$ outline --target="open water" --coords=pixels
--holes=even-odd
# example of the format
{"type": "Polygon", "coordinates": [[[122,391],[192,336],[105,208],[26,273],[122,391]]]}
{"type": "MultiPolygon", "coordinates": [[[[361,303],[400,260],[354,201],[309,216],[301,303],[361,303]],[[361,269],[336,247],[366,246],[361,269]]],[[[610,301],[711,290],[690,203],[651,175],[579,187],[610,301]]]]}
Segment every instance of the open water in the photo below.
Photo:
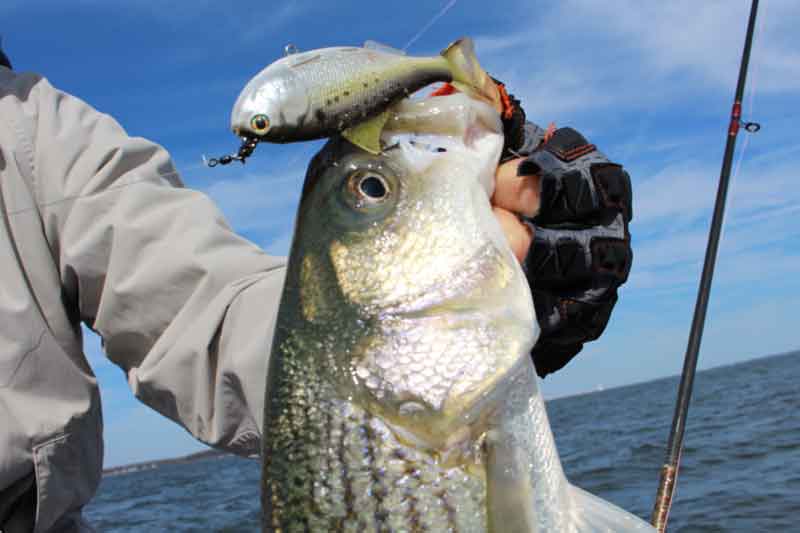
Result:
{"type": "MultiPolygon", "coordinates": [[[[669,523],[671,532],[767,532],[800,531],[800,351],[701,372],[696,377],[677,492],[669,523]]],[[[649,520],[673,412],[678,378],[667,379],[550,401],[547,406],[565,469],[570,481],[649,520]]],[[[256,461],[225,456],[104,478],[96,498],[86,511],[87,518],[101,532],[172,531],[259,531],[259,466],[256,461]]]]}

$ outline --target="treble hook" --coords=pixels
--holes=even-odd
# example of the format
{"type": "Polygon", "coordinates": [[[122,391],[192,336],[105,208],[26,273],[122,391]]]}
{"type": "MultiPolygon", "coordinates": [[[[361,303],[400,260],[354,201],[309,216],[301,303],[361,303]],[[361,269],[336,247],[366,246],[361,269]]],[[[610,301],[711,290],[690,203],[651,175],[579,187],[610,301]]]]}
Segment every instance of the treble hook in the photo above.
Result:
{"type": "Polygon", "coordinates": [[[247,158],[251,156],[259,141],[258,137],[249,136],[245,136],[241,138],[242,140],[242,144],[236,154],[222,156],[218,158],[214,158],[208,159],[204,154],[202,157],[204,164],[211,168],[215,167],[218,165],[227,165],[235,161],[239,161],[243,164],[245,163],[247,158]]]}

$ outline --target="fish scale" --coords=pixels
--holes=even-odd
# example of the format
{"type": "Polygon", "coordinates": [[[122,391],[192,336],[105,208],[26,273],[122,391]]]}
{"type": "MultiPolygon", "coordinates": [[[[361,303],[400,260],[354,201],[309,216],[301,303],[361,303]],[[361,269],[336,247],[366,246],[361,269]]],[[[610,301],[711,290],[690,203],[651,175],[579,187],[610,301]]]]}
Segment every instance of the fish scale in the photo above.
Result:
{"type": "MultiPolygon", "coordinates": [[[[282,371],[284,377],[274,391],[272,409],[280,413],[270,426],[268,441],[272,444],[265,455],[265,468],[270,481],[262,492],[269,499],[267,520],[274,531],[427,531],[478,532],[486,530],[484,481],[477,475],[460,468],[444,468],[437,464],[437,458],[402,444],[378,418],[349,402],[335,399],[340,394],[316,369],[313,354],[288,360],[282,371]]],[[[285,353],[300,354],[309,348],[310,341],[289,338],[284,346],[285,353]]]]}

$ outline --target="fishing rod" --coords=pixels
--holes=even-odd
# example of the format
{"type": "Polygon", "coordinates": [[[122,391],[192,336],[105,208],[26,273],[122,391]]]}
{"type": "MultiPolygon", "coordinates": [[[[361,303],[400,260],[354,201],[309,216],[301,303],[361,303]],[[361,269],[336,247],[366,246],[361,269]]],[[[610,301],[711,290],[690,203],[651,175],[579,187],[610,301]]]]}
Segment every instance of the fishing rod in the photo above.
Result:
{"type": "MultiPolygon", "coordinates": [[[[662,467],[659,486],[650,522],[662,533],[664,533],[675,489],[681,454],[687,416],[696,368],[720,237],[733,156],[738,132],[741,124],[741,107],[749,61],[758,6],[758,0],[752,0],[751,8],[735,97],[732,108],[721,172],[703,268],[689,337],[668,446],[666,461],[662,467]]],[[[749,132],[757,132],[760,128],[760,124],[749,122],[742,125],[749,132]]]]}

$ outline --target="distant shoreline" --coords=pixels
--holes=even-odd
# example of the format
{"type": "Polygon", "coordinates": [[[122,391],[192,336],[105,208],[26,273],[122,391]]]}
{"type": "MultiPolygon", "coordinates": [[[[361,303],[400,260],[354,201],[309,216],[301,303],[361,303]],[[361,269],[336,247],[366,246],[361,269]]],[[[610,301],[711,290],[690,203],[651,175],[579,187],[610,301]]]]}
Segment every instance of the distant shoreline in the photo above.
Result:
{"type": "MultiPolygon", "coordinates": [[[[648,383],[654,383],[669,380],[680,380],[681,374],[680,373],[624,384],[604,386],[600,385],[601,389],[593,389],[560,395],[548,396],[544,398],[546,402],[565,399],[603,392],[613,391],[611,390],[633,387],[648,383]]],[[[738,361],[706,367],[699,367],[697,370],[698,373],[717,370],[740,365],[744,365],[764,359],[777,358],[793,355],[800,356],[800,349],[793,349],[787,351],[775,353],[763,356],[756,356],[738,361]]]]}
{"type": "MultiPolygon", "coordinates": [[[[134,463],[112,467],[103,470],[103,476],[111,476],[153,469],[166,465],[187,463],[203,459],[218,458],[233,455],[228,452],[212,449],[177,457],[134,463]]],[[[672,375],[630,384],[611,386],[602,390],[593,390],[549,398],[544,398],[547,402],[571,398],[601,392],[607,392],[617,389],[637,386],[641,384],[673,379],[678,379],[681,375],[672,375]]],[[[756,360],[782,357],[792,355],[800,355],[800,350],[790,350],[785,352],[756,357],[742,361],[703,369],[698,371],[703,372],[755,362],[756,360]]]]}
{"type": "Polygon", "coordinates": [[[154,469],[164,465],[181,464],[204,459],[215,458],[231,455],[230,453],[213,449],[203,451],[194,453],[188,455],[171,458],[133,463],[108,468],[103,470],[103,476],[110,476],[154,469]]]}

